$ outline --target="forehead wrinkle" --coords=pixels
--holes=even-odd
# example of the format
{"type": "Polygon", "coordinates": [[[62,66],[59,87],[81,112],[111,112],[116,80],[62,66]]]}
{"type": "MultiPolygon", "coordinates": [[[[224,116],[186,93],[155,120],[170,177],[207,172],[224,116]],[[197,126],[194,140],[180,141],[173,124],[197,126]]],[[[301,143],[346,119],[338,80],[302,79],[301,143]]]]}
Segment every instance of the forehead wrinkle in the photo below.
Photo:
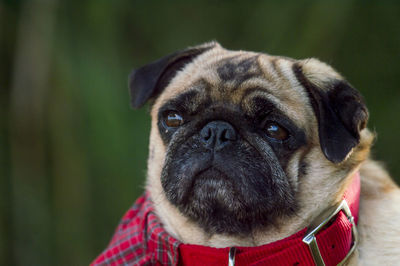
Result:
{"type": "Polygon", "coordinates": [[[207,98],[208,92],[207,94],[206,86],[196,86],[197,81],[193,85],[189,86],[183,90],[177,91],[173,94],[172,94],[167,98],[162,99],[158,105],[158,108],[161,108],[166,105],[179,106],[188,112],[194,112],[207,98]]]}
{"type": "Polygon", "coordinates": [[[290,78],[291,76],[287,72],[292,69],[290,68],[289,70],[288,64],[292,64],[292,63],[284,58],[278,57],[272,57],[268,60],[270,64],[271,73],[274,73],[272,80],[272,81],[276,86],[277,87],[281,88],[288,87],[292,87],[296,85],[294,80],[290,78]]]}
{"type": "Polygon", "coordinates": [[[254,77],[242,83],[238,88],[231,96],[233,103],[234,103],[238,104],[244,100],[242,98],[246,97],[249,91],[250,90],[256,88],[270,92],[270,89],[273,89],[273,84],[270,82],[266,80],[261,77],[254,77]]]}
{"type": "Polygon", "coordinates": [[[187,112],[192,113],[193,113],[206,101],[207,97],[207,93],[206,89],[194,88],[190,89],[181,95],[178,96],[175,101],[177,105],[181,105],[187,112]]]}
{"type": "Polygon", "coordinates": [[[280,67],[282,76],[288,81],[292,88],[293,87],[298,87],[300,83],[298,81],[294,74],[292,68],[293,64],[294,63],[287,60],[282,59],[278,61],[278,66],[280,67]]]}
{"type": "Polygon", "coordinates": [[[264,74],[264,78],[272,83],[279,79],[279,76],[276,70],[273,62],[277,59],[268,55],[261,54],[257,59],[258,59],[258,63],[263,74],[264,74]]]}
{"type": "Polygon", "coordinates": [[[304,117],[303,112],[298,113],[298,110],[289,108],[292,107],[286,103],[288,102],[281,100],[281,99],[275,95],[268,92],[268,91],[261,89],[255,89],[255,90],[247,94],[242,100],[242,108],[251,106],[251,101],[256,97],[260,97],[265,99],[272,103],[276,108],[284,113],[287,117],[291,119],[295,125],[303,129],[305,126],[305,122],[306,122],[304,117]]]}
{"type": "MultiPolygon", "coordinates": [[[[267,100],[272,103],[275,107],[279,107],[280,106],[276,103],[280,101],[274,96],[274,95],[261,88],[250,88],[246,91],[248,92],[243,98],[241,102],[242,103],[242,107],[250,107],[251,105],[252,100],[257,97],[266,99],[267,100]]],[[[252,110],[247,110],[250,111],[252,110]]]]}

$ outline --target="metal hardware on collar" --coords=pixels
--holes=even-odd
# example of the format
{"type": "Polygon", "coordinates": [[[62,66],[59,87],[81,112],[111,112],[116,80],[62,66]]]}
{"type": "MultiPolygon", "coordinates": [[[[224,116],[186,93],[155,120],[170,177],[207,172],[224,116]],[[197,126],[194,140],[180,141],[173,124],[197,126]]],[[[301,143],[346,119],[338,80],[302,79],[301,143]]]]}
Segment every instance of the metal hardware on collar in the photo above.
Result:
{"type": "Polygon", "coordinates": [[[236,247],[231,247],[229,250],[229,262],[228,266],[234,266],[235,264],[235,263],[236,247]]]}
{"type": "Polygon", "coordinates": [[[350,250],[346,256],[338,265],[343,265],[354,251],[358,243],[358,234],[354,219],[352,215],[351,211],[346,201],[347,200],[343,200],[335,210],[329,214],[330,215],[315,227],[312,227],[311,231],[304,237],[302,241],[309,246],[309,248],[315,263],[318,266],[325,266],[325,263],[321,255],[315,235],[342,210],[352,225],[352,230],[353,244],[350,250]]]}

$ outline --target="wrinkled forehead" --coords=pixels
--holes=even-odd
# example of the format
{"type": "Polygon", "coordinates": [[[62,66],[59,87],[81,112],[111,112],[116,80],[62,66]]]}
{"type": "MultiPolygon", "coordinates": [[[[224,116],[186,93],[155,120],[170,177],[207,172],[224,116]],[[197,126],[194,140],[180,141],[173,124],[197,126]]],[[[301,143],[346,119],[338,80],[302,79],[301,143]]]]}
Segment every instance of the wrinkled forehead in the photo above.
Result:
{"type": "Polygon", "coordinates": [[[288,58],[279,57],[256,53],[237,51],[234,52],[221,49],[215,49],[198,57],[175,76],[155,104],[158,108],[172,99],[182,98],[182,94],[186,96],[186,100],[193,103],[194,108],[203,101],[209,101],[216,103],[232,104],[241,108],[249,113],[254,106],[255,98],[263,98],[269,101],[301,127],[304,128],[306,123],[306,119],[312,111],[309,105],[309,101],[307,94],[298,82],[292,70],[292,66],[295,60],[288,58]]]}

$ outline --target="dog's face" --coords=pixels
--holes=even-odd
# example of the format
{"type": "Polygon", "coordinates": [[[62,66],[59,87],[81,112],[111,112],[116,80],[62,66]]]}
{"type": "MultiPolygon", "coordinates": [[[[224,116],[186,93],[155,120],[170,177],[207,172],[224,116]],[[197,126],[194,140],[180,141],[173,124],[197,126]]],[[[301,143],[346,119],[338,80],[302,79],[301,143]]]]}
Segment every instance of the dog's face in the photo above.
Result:
{"type": "Polygon", "coordinates": [[[312,203],[318,193],[324,193],[328,196],[338,192],[345,176],[355,168],[366,155],[354,151],[360,142],[360,133],[366,125],[368,114],[360,94],[330,67],[314,59],[301,61],[258,53],[227,51],[214,42],[170,55],[133,72],[130,83],[133,107],[139,107],[149,99],[154,100],[151,113],[153,121],[150,142],[150,155],[148,165],[148,187],[159,211],[167,223],[172,223],[178,214],[198,226],[208,234],[218,233],[223,234],[245,235],[258,228],[265,228],[272,225],[276,226],[283,220],[289,221],[312,203]],[[166,200],[168,207],[173,213],[166,214],[159,199],[166,200]],[[330,175],[329,179],[318,175],[330,175]]]}

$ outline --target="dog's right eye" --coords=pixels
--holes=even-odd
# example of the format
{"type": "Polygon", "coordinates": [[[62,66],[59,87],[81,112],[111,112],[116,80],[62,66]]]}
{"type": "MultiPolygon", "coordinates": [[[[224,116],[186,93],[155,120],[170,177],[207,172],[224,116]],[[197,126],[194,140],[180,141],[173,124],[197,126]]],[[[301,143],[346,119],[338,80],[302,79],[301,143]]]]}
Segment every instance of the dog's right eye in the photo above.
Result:
{"type": "Polygon", "coordinates": [[[182,125],[184,121],[181,115],[176,111],[167,111],[165,114],[164,118],[164,122],[167,127],[174,128],[178,127],[182,125]]]}
{"type": "Polygon", "coordinates": [[[287,139],[289,136],[289,134],[287,130],[283,127],[277,123],[272,121],[268,121],[264,126],[266,131],[267,136],[274,139],[282,141],[287,139]]]}

